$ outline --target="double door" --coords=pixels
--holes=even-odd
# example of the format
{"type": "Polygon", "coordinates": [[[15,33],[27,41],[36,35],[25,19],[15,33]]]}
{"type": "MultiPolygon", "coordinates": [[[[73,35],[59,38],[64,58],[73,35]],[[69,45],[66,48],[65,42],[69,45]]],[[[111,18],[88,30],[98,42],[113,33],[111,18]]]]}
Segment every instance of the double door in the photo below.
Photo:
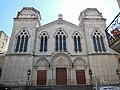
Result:
{"type": "Polygon", "coordinates": [[[56,68],[56,85],[67,85],[67,72],[66,68],[56,68]]]}
{"type": "Polygon", "coordinates": [[[37,85],[46,85],[47,75],[47,70],[38,70],[37,73],[37,85]]]}
{"type": "Polygon", "coordinates": [[[86,84],[85,73],[85,71],[83,70],[76,70],[76,74],[77,84],[86,84]]]}

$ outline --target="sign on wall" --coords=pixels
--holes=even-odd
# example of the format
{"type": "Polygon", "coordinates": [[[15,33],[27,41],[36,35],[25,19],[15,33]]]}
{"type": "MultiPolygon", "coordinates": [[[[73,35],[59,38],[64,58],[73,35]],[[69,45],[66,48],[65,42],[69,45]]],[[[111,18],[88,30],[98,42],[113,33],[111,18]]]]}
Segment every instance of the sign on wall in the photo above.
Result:
{"type": "Polygon", "coordinates": [[[108,40],[109,43],[113,41],[112,40],[117,38],[120,37],[120,12],[111,23],[106,29],[106,31],[105,29],[108,40]]]}

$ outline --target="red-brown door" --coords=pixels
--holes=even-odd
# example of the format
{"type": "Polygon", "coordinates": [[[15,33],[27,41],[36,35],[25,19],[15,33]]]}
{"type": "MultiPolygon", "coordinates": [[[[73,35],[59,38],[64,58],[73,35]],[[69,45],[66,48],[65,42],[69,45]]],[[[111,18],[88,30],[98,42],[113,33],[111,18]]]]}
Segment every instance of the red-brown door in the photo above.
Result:
{"type": "Polygon", "coordinates": [[[59,85],[67,85],[67,72],[66,68],[56,68],[56,84],[59,85]]]}
{"type": "Polygon", "coordinates": [[[85,84],[86,82],[85,75],[85,71],[83,70],[76,70],[76,74],[77,84],[85,84]]]}
{"type": "Polygon", "coordinates": [[[47,71],[45,70],[38,70],[37,73],[37,85],[46,85],[46,81],[47,71]]]}

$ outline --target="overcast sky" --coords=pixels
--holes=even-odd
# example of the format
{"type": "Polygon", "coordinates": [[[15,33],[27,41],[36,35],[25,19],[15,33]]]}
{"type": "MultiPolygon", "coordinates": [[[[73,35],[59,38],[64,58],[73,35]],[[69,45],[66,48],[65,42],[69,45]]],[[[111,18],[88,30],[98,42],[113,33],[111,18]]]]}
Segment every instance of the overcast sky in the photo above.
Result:
{"type": "Polygon", "coordinates": [[[77,25],[79,25],[78,17],[79,17],[81,11],[82,11],[87,8],[97,8],[103,15],[103,17],[107,19],[107,26],[108,26],[119,12],[120,9],[119,8],[116,0],[0,0],[0,30],[2,30],[10,37],[12,31],[13,23],[13,18],[16,17],[18,11],[19,11],[24,7],[33,7],[40,11],[42,19],[41,22],[42,26],[43,25],[58,19],[58,14],[63,14],[63,19],[77,25]]]}

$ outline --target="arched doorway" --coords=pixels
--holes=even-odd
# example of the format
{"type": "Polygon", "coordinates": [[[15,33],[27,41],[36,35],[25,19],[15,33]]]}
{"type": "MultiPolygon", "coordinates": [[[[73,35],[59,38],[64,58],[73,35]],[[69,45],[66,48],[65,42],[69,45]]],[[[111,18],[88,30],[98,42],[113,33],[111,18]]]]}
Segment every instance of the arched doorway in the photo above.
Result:
{"type": "Polygon", "coordinates": [[[56,85],[67,85],[68,83],[68,79],[72,78],[70,76],[70,69],[67,68],[69,68],[71,64],[71,60],[67,54],[62,53],[58,53],[54,55],[52,60],[51,64],[54,68],[53,73],[55,77],[54,78],[54,79],[56,83],[56,85]]]}
{"type": "Polygon", "coordinates": [[[86,64],[84,60],[80,58],[76,58],[73,63],[74,67],[75,67],[76,79],[77,84],[86,84],[86,80],[85,71],[85,66],[86,64]]]}
{"type": "Polygon", "coordinates": [[[47,59],[43,57],[39,58],[36,62],[34,68],[35,66],[37,73],[37,85],[46,85],[47,81],[47,72],[46,67],[50,66],[49,65],[49,63],[47,59]]]}

